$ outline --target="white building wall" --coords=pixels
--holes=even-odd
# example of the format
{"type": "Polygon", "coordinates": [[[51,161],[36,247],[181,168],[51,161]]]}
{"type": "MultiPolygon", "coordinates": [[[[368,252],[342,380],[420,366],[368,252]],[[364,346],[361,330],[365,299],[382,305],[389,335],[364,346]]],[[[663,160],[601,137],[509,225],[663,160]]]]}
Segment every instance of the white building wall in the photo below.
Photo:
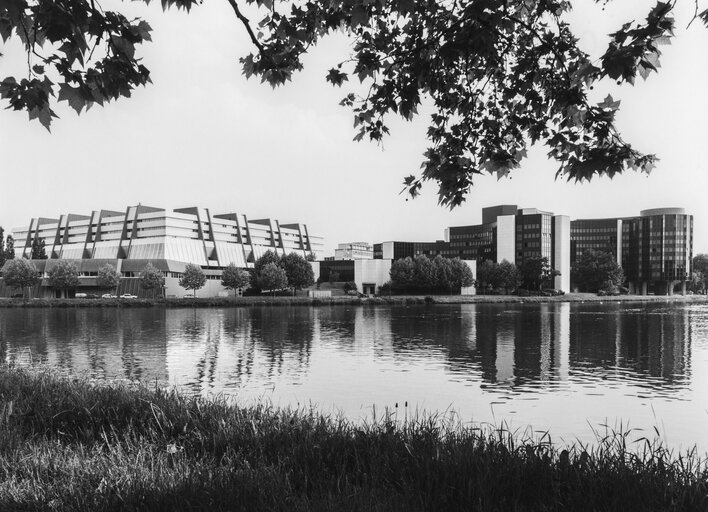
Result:
{"type": "Polygon", "coordinates": [[[359,291],[363,290],[362,284],[375,284],[377,292],[382,285],[390,280],[390,272],[392,261],[391,259],[377,259],[373,260],[354,260],[354,268],[355,282],[359,291]]]}
{"type": "Polygon", "coordinates": [[[392,260],[394,256],[394,242],[390,241],[388,242],[383,242],[382,245],[382,259],[385,260],[392,260]]]}
{"type": "Polygon", "coordinates": [[[497,239],[496,243],[497,257],[497,262],[501,263],[504,259],[511,263],[515,263],[515,238],[516,234],[515,227],[515,215],[497,216],[497,239]]]}
{"type": "Polygon", "coordinates": [[[554,288],[558,290],[570,291],[570,216],[558,215],[553,218],[555,232],[554,235],[554,262],[555,270],[559,271],[561,275],[554,277],[554,288]]]}

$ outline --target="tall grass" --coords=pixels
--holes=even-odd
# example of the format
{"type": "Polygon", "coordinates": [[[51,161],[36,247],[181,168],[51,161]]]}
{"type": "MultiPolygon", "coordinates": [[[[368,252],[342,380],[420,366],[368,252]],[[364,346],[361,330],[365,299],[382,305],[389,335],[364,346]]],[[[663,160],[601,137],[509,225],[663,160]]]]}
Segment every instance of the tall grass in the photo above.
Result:
{"type": "Polygon", "coordinates": [[[175,392],[123,384],[98,384],[40,369],[5,367],[0,368],[0,510],[153,510],[248,510],[333,510],[356,511],[476,510],[483,511],[708,510],[708,474],[705,462],[694,453],[675,456],[658,444],[647,440],[639,451],[631,448],[626,433],[621,432],[598,439],[597,445],[557,448],[546,438],[534,439],[501,428],[478,429],[436,416],[416,416],[398,422],[391,413],[367,423],[354,423],[310,411],[273,408],[265,404],[243,407],[181,395],[175,392]]]}

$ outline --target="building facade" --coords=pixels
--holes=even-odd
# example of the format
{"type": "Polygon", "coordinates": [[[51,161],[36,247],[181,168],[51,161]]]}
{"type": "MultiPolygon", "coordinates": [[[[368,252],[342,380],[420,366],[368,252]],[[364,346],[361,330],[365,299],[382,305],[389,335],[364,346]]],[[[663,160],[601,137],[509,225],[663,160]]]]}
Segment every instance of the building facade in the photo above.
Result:
{"type": "Polygon", "coordinates": [[[438,240],[434,242],[416,242],[390,241],[374,244],[373,249],[374,259],[386,259],[395,260],[408,257],[425,256],[432,258],[438,255],[449,257],[449,245],[447,241],[443,240],[438,240]]]}
{"type": "Polygon", "coordinates": [[[324,238],[310,233],[306,225],[295,223],[281,223],[273,219],[249,219],[245,215],[235,213],[213,214],[209,209],[194,207],[171,210],[140,205],[128,207],[124,212],[109,210],[94,211],[89,215],[64,214],[56,218],[33,218],[27,226],[14,229],[16,258],[30,258],[33,241],[43,241],[48,259],[35,261],[45,274],[55,260],[71,260],[77,263],[86,287],[90,287],[100,263],[110,263],[126,278],[136,277],[149,261],[167,276],[167,295],[180,295],[185,290],[175,285],[187,263],[199,265],[206,272],[208,281],[204,296],[215,295],[225,292],[220,283],[211,285],[210,281],[220,282],[221,269],[230,264],[243,268],[253,267],[253,262],[269,250],[282,254],[294,252],[305,257],[312,254],[317,258],[322,257],[324,238]]]}
{"type": "Polygon", "coordinates": [[[639,216],[635,217],[607,219],[584,219],[576,220],[571,223],[571,260],[574,261],[587,249],[601,250],[612,253],[624,270],[630,293],[646,294],[650,293],[671,295],[678,284],[684,294],[687,282],[690,278],[692,270],[693,228],[693,216],[688,214],[681,208],[658,208],[641,211],[639,216]]]}
{"type": "Polygon", "coordinates": [[[533,208],[519,208],[515,205],[500,205],[483,209],[482,214],[483,223],[479,225],[457,226],[448,228],[449,246],[448,256],[462,259],[487,260],[498,262],[505,260],[520,265],[527,258],[545,257],[553,269],[561,273],[554,278],[554,288],[566,291],[570,290],[570,220],[568,216],[558,215],[533,208]]]}
{"type": "Polygon", "coordinates": [[[335,250],[334,260],[347,260],[370,259],[374,259],[374,253],[372,245],[366,242],[352,242],[348,243],[338,244],[338,246],[335,250]]]}

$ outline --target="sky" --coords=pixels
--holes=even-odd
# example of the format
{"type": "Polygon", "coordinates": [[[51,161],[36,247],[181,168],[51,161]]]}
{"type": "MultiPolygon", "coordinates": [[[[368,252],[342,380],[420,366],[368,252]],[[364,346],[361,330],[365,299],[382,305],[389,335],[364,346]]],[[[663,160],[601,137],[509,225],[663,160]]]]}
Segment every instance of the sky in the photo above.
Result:
{"type": "MultiPolygon", "coordinates": [[[[274,90],[257,79],[245,80],[238,59],[252,51],[247,35],[225,0],[211,0],[187,13],[161,10],[159,4],[119,3],[118,7],[145,18],[153,26],[153,41],[139,49],[154,83],[106,107],[95,107],[79,116],[62,103],[50,133],[24,113],[0,109],[0,224],[8,231],[27,224],[32,216],[56,218],[63,213],[87,214],[100,209],[122,210],[138,203],[170,209],[191,206],[207,207],[214,213],[237,212],[252,218],[272,217],[284,223],[305,222],[311,232],[325,237],[325,254],[331,254],[338,243],[357,241],[377,242],[389,240],[425,241],[443,239],[445,227],[481,223],[481,208],[498,204],[516,204],[569,215],[571,219],[634,216],[643,208],[682,207],[694,216],[694,254],[708,252],[708,211],[705,149],[708,144],[708,58],[708,29],[698,22],[685,29],[693,13],[692,2],[682,2],[676,12],[677,36],[671,45],[662,47],[661,70],[633,86],[596,85],[593,99],[600,101],[607,93],[622,101],[617,124],[625,139],[644,152],[657,154],[661,160],[651,175],[629,172],[613,179],[596,177],[591,183],[576,184],[554,179],[558,164],[546,158],[543,146],[532,148],[522,166],[500,181],[492,176],[479,176],[465,203],[453,210],[437,205],[437,186],[431,183],[424,187],[422,196],[412,201],[402,192],[404,177],[418,171],[426,146],[427,119],[422,115],[411,122],[390,118],[391,135],[380,144],[351,141],[356,133],[351,111],[337,105],[350,89],[333,87],[324,80],[327,71],[348,55],[347,38],[341,34],[325,39],[305,58],[305,70],[293,77],[293,82],[274,90]]],[[[608,34],[630,19],[643,18],[653,1],[611,2],[604,8],[586,0],[576,2],[571,21],[583,49],[596,58],[604,52],[608,34]]],[[[24,76],[26,56],[13,42],[0,47],[0,76],[24,76]]]]}

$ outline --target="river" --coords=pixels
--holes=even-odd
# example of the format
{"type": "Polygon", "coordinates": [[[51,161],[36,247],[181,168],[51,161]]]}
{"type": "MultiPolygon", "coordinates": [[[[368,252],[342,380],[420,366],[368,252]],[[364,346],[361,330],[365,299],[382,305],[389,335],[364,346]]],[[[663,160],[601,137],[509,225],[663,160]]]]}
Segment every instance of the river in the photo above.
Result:
{"type": "Polygon", "coordinates": [[[702,453],[708,450],[708,305],[680,303],[603,303],[491,304],[389,306],[264,307],[216,309],[113,308],[4,309],[0,311],[0,358],[10,362],[39,361],[89,378],[139,380],[147,384],[174,385],[186,392],[205,396],[226,395],[242,403],[266,399],[280,406],[310,407],[361,421],[388,410],[402,419],[422,412],[525,431],[549,432],[555,442],[592,442],[605,425],[615,429],[634,429],[630,438],[653,437],[656,429],[667,446],[680,450],[696,445],[702,453]]]}

